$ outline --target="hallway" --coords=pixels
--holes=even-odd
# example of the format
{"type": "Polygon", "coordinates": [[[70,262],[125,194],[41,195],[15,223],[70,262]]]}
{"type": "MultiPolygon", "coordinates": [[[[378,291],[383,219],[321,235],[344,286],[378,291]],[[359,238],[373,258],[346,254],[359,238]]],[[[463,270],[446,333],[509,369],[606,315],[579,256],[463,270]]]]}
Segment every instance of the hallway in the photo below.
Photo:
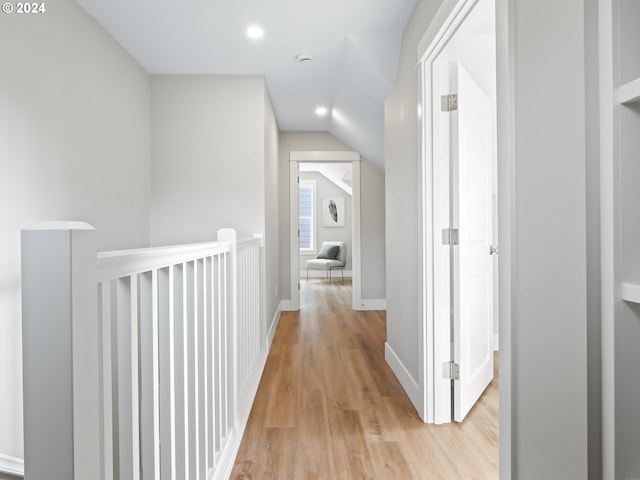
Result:
{"type": "Polygon", "coordinates": [[[321,280],[302,281],[300,312],[283,312],[267,361],[261,382],[232,473],[231,479],[467,479],[498,479],[498,382],[496,377],[463,424],[424,425],[384,359],[385,311],[352,311],[351,306],[351,285],[349,280],[329,284],[321,280]]]}

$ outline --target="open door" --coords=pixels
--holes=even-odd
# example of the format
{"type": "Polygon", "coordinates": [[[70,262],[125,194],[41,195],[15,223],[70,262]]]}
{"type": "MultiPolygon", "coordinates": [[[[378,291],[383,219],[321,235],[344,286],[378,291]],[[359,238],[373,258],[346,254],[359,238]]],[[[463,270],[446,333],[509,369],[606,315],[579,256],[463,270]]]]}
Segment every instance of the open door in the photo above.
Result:
{"type": "Polygon", "coordinates": [[[492,189],[493,171],[493,144],[492,111],[490,98],[458,61],[450,65],[450,82],[458,97],[449,97],[450,110],[451,160],[451,221],[452,231],[457,237],[452,243],[451,261],[453,364],[453,420],[459,422],[463,420],[493,378],[493,254],[495,250],[492,245],[493,231],[492,189]]]}

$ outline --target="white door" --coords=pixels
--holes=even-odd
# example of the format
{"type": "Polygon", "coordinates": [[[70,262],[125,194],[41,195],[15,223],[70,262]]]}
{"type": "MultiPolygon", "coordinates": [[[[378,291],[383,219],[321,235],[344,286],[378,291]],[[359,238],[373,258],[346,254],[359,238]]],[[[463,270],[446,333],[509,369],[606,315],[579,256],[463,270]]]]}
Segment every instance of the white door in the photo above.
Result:
{"type": "Polygon", "coordinates": [[[457,95],[457,112],[451,112],[451,175],[452,227],[458,229],[458,245],[452,248],[452,309],[453,359],[459,368],[459,380],[454,381],[454,406],[453,419],[459,422],[463,420],[493,378],[493,259],[490,251],[493,234],[492,183],[493,164],[492,115],[491,102],[488,96],[465,69],[458,62],[451,62],[450,79],[457,95]]]}

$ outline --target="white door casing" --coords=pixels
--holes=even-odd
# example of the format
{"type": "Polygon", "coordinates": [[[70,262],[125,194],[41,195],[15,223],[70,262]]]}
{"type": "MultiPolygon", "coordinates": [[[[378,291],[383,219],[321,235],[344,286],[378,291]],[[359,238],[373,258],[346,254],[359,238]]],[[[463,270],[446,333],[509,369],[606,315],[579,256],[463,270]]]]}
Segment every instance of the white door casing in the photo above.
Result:
{"type": "MultiPolygon", "coordinates": [[[[422,108],[424,120],[422,134],[423,164],[423,219],[425,223],[423,247],[423,329],[421,352],[424,369],[420,385],[426,421],[430,423],[445,423],[464,417],[465,406],[456,413],[453,404],[464,405],[465,397],[471,398],[464,385],[460,393],[458,387],[469,379],[472,391],[489,370],[461,364],[472,361],[493,372],[493,319],[487,324],[489,345],[483,340],[478,348],[467,344],[461,348],[467,340],[460,338],[461,330],[459,320],[470,317],[457,311],[466,292],[474,293],[474,289],[469,289],[468,282],[482,283],[472,269],[455,280],[451,275],[460,264],[460,245],[452,247],[443,243],[443,229],[458,228],[462,249],[462,259],[466,259],[466,239],[458,208],[459,168],[451,168],[450,158],[458,158],[458,111],[441,112],[441,96],[457,93],[457,72],[452,78],[450,62],[469,62],[468,70],[481,75],[478,83],[487,89],[495,88],[496,79],[491,80],[484,72],[475,72],[483,66],[478,61],[474,34],[496,32],[490,28],[495,16],[493,0],[459,0],[442,5],[431,28],[426,33],[420,45],[419,71],[422,82],[422,108]],[[461,380],[451,381],[443,376],[444,366],[454,360],[460,367],[461,380]],[[489,363],[478,359],[489,357],[482,352],[491,352],[489,363]],[[471,372],[471,378],[465,378],[465,372],[471,372]],[[455,398],[459,393],[463,395],[455,403],[455,398]]],[[[481,127],[489,130],[490,162],[486,170],[489,212],[489,220],[494,220],[490,202],[498,200],[497,192],[492,186],[496,172],[496,120],[492,95],[489,95],[488,117],[481,127]]],[[[488,256],[493,232],[489,230],[486,254],[490,264],[498,266],[497,257],[488,256]]],[[[491,285],[481,286],[490,294],[497,279],[491,278],[491,285]]],[[[491,315],[494,299],[488,299],[487,316],[491,315]]]]}
{"type": "Polygon", "coordinates": [[[361,245],[360,208],[360,155],[354,151],[290,151],[290,180],[289,184],[290,200],[290,300],[282,303],[281,308],[285,311],[296,311],[300,309],[299,280],[300,271],[299,267],[298,208],[298,185],[299,163],[348,162],[352,164],[352,251],[352,309],[357,310],[370,309],[362,298],[361,287],[361,245]]]}

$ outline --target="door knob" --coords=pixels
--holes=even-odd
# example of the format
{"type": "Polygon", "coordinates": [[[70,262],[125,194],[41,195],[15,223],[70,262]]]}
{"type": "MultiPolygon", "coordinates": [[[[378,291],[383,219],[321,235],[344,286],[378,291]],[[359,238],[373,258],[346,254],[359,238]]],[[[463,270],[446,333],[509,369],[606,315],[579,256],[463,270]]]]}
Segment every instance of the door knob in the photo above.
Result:
{"type": "Polygon", "coordinates": [[[495,254],[499,254],[499,250],[497,246],[495,246],[491,245],[489,249],[489,254],[491,255],[495,254]]]}

